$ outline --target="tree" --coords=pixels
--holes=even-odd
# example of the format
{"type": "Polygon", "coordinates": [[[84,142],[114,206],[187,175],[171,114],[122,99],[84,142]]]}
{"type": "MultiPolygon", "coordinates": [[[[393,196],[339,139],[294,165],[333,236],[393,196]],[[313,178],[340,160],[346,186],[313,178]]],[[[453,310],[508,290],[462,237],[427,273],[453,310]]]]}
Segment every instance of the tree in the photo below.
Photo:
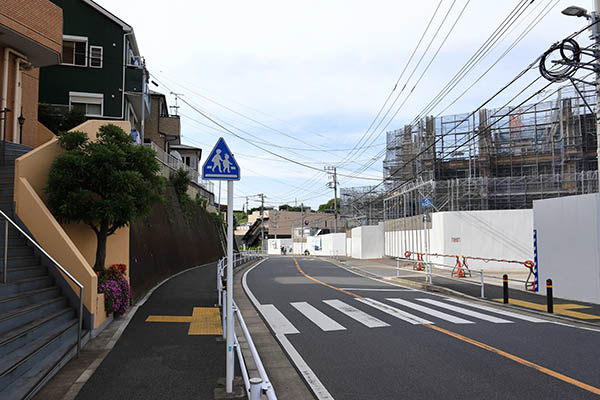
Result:
{"type": "Polygon", "coordinates": [[[161,195],[165,180],[157,174],[160,168],[155,158],[155,152],[147,147],[133,145],[131,137],[116,125],[109,124],[100,127],[96,141],[90,141],[84,132],[65,132],[59,135],[59,143],[66,151],[57,157],[52,164],[45,189],[48,196],[48,207],[60,223],[85,223],[97,234],[97,247],[94,271],[103,272],[106,255],[107,238],[121,228],[150,213],[152,203],[162,199],[161,195]]]}
{"type": "Polygon", "coordinates": [[[301,211],[301,207],[299,206],[295,207],[287,204],[283,204],[278,207],[279,211],[301,211]]]}
{"type": "Polygon", "coordinates": [[[83,123],[86,119],[84,112],[75,108],[67,108],[54,106],[47,104],[40,103],[38,107],[38,120],[46,127],[54,133],[58,135],[61,132],[67,131],[83,123]]]}
{"type": "Polygon", "coordinates": [[[326,212],[333,213],[335,205],[334,204],[335,199],[330,199],[329,201],[323,204],[319,205],[318,211],[321,212],[326,212]]]}

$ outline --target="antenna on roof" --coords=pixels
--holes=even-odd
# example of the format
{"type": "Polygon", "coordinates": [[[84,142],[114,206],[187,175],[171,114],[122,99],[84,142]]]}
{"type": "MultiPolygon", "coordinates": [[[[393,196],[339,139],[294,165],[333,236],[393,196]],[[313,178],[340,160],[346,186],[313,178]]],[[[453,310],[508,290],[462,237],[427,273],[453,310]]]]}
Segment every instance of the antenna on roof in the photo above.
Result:
{"type": "Polygon", "coordinates": [[[180,107],[177,102],[178,102],[178,98],[183,96],[184,95],[180,93],[170,92],[170,94],[175,96],[175,104],[174,106],[170,106],[168,107],[174,110],[173,112],[175,116],[179,115],[178,114],[178,110],[180,107]]]}

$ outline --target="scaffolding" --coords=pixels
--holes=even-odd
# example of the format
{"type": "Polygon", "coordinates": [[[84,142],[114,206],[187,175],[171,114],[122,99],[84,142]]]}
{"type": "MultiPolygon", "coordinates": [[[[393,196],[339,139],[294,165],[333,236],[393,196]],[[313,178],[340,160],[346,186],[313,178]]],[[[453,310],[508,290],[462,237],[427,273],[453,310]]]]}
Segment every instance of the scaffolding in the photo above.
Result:
{"type": "Polygon", "coordinates": [[[383,200],[385,195],[382,189],[372,186],[361,186],[363,187],[340,188],[340,209],[342,218],[346,229],[352,228],[357,226],[366,225],[375,225],[383,220],[383,200]]]}
{"type": "Polygon", "coordinates": [[[591,85],[577,84],[582,96],[571,86],[558,89],[556,100],[527,105],[517,108],[481,109],[476,113],[424,118],[415,125],[387,133],[386,156],[383,162],[386,198],[384,206],[385,219],[419,214],[422,210],[409,206],[408,213],[394,209],[403,201],[398,201],[410,188],[418,186],[428,192],[421,195],[421,199],[430,199],[427,207],[434,211],[482,210],[531,208],[534,200],[578,194],[598,192],[595,115],[590,106],[596,104],[595,90],[591,85]]]}

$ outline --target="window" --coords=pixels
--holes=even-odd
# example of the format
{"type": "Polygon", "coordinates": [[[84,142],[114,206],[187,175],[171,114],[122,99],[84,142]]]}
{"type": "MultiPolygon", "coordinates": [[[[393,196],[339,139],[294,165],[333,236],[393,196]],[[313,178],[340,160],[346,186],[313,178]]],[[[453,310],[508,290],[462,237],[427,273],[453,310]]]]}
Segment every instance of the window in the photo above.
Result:
{"type": "Polygon", "coordinates": [[[62,56],[63,60],[62,65],[84,66],[83,67],[87,66],[87,37],[69,36],[64,35],[63,40],[63,45],[62,56]]]}
{"type": "Polygon", "coordinates": [[[70,109],[77,110],[83,112],[86,116],[103,117],[103,94],[93,93],[69,92],[70,102],[70,109]]]}
{"type": "Polygon", "coordinates": [[[91,46],[89,47],[90,53],[90,67],[95,68],[102,68],[103,62],[103,47],[101,46],[91,46]]]}

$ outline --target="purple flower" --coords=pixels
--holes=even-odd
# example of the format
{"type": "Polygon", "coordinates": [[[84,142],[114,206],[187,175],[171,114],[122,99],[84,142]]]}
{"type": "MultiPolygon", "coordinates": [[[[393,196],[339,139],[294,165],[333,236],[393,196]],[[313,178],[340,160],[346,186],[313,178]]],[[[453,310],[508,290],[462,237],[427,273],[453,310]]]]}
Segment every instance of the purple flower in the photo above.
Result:
{"type": "Polygon", "coordinates": [[[98,286],[98,293],[105,293],[105,308],[107,312],[114,312],[115,315],[121,315],[125,313],[129,306],[131,296],[129,284],[124,277],[120,277],[116,278],[110,278],[105,280],[101,280],[98,286]]]}

